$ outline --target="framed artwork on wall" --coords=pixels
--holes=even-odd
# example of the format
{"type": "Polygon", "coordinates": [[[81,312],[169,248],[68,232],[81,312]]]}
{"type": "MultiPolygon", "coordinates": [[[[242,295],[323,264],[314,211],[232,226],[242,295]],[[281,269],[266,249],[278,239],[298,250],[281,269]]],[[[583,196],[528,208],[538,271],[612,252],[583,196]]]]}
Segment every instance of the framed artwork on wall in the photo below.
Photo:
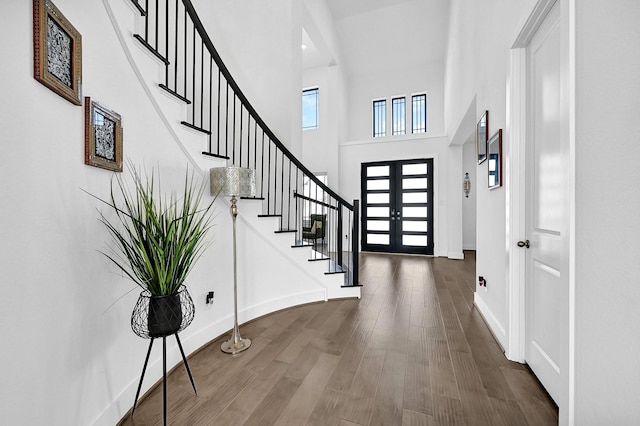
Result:
{"type": "Polygon", "coordinates": [[[88,97],[85,97],[85,164],[94,166],[117,172],[122,172],[122,161],[123,157],[122,150],[123,139],[122,134],[122,120],[120,115],[101,104],[92,100],[88,97]]]}
{"type": "Polygon", "coordinates": [[[34,78],[59,95],[76,105],[82,105],[81,93],[82,73],[82,42],[80,34],[50,0],[33,0],[33,31],[34,53],[34,78]]]}
{"type": "Polygon", "coordinates": [[[480,164],[486,160],[487,156],[488,127],[489,123],[489,113],[487,109],[482,115],[477,123],[476,132],[476,141],[477,163],[480,164]]]}
{"type": "Polygon", "coordinates": [[[502,129],[500,129],[489,139],[487,147],[488,157],[488,189],[494,189],[502,186],[502,129]]]}

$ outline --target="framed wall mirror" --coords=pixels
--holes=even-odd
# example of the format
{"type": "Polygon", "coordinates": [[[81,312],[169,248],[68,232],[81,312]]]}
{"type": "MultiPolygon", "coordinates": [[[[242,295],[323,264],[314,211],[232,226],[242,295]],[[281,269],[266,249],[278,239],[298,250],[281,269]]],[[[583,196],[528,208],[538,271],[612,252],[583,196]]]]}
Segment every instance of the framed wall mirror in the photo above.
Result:
{"type": "Polygon", "coordinates": [[[480,164],[486,160],[487,154],[488,128],[488,120],[489,114],[486,110],[482,115],[477,123],[476,134],[476,141],[477,163],[480,164]]]}
{"type": "Polygon", "coordinates": [[[494,189],[502,186],[502,129],[499,129],[489,140],[487,145],[488,157],[488,189],[494,189]]]}

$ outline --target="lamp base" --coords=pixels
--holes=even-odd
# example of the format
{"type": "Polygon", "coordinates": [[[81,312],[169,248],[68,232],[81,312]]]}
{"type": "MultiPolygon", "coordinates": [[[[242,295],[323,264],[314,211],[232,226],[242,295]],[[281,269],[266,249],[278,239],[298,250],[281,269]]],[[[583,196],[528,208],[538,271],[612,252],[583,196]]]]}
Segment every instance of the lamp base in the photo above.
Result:
{"type": "Polygon", "coordinates": [[[251,340],[247,338],[240,338],[236,341],[233,337],[231,339],[225,342],[221,346],[221,350],[226,353],[234,355],[243,351],[249,348],[251,344],[251,340]]]}

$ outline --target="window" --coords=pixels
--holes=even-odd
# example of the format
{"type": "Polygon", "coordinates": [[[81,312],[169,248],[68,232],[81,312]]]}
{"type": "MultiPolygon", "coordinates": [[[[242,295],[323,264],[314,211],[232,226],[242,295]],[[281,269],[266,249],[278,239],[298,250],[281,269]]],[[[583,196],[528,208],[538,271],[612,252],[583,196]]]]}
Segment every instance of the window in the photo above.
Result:
{"type": "Polygon", "coordinates": [[[317,129],[319,127],[318,120],[318,104],[319,90],[318,88],[303,90],[302,101],[302,126],[303,130],[313,129],[317,129]]]}
{"type": "Polygon", "coordinates": [[[418,95],[412,95],[412,133],[421,133],[426,132],[426,94],[422,94],[418,95]]]}
{"type": "Polygon", "coordinates": [[[373,102],[373,137],[381,137],[386,136],[386,100],[379,100],[373,102]]]}
{"type": "Polygon", "coordinates": [[[406,102],[404,97],[400,98],[396,98],[392,99],[392,135],[404,135],[406,131],[405,126],[406,122],[405,115],[405,106],[406,102]]]}

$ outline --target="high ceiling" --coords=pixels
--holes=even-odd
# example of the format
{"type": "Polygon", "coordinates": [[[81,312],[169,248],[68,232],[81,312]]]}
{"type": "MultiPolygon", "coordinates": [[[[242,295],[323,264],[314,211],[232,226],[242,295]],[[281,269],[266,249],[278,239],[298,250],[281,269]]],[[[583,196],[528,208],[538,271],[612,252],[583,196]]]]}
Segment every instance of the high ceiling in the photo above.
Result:
{"type": "MultiPolygon", "coordinates": [[[[449,14],[449,0],[325,0],[333,17],[343,60],[350,75],[366,74],[374,70],[380,71],[389,70],[399,66],[413,66],[426,63],[443,62],[446,49],[449,14]]],[[[306,66],[317,66],[314,61],[322,61],[314,51],[313,40],[306,39],[309,46],[303,54],[306,66]]]]}

